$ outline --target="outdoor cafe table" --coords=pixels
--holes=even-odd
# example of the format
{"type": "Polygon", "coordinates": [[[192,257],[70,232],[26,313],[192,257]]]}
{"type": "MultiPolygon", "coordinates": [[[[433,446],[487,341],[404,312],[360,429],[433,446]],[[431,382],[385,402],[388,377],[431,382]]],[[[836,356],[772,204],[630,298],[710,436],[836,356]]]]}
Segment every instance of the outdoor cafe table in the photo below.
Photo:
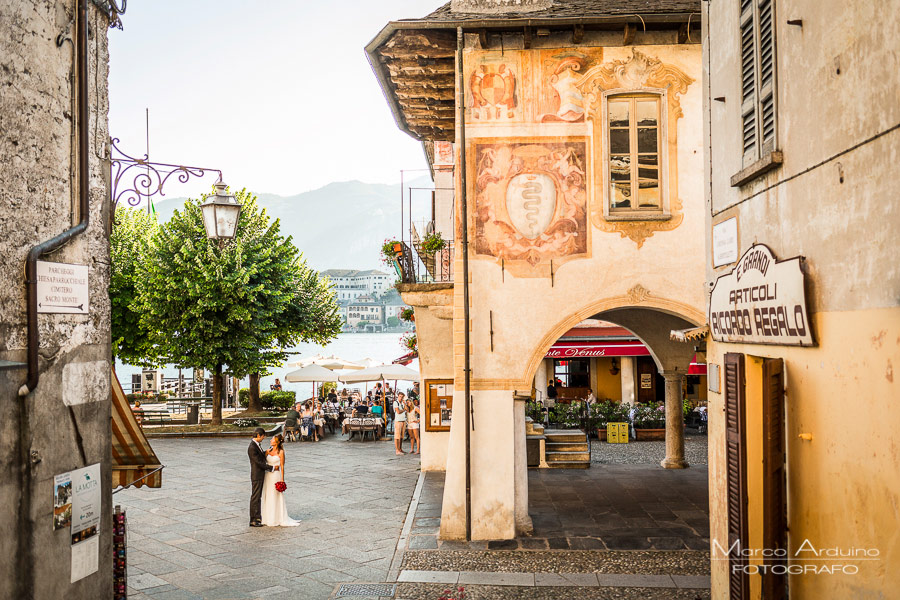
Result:
{"type": "Polygon", "coordinates": [[[355,425],[362,426],[366,424],[366,421],[375,421],[377,428],[375,432],[378,438],[383,437],[384,431],[384,421],[379,417],[368,416],[364,417],[347,417],[342,424],[342,433],[346,434],[351,433],[351,437],[353,432],[350,431],[350,426],[355,425]]]}

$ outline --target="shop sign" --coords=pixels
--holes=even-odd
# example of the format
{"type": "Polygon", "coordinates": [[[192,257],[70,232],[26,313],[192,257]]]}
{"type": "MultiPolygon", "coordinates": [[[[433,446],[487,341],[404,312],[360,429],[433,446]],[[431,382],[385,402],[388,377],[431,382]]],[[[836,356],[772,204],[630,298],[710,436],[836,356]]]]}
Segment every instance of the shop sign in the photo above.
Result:
{"type": "Polygon", "coordinates": [[[562,359],[573,358],[611,357],[632,356],[649,356],[649,350],[641,342],[626,343],[589,343],[579,344],[562,342],[553,345],[544,356],[548,358],[562,359]]]}
{"type": "Polygon", "coordinates": [[[718,278],[711,293],[709,307],[709,323],[711,335],[715,341],[725,342],[807,346],[814,345],[804,290],[804,277],[801,267],[801,258],[797,257],[779,262],[769,248],[762,244],[754,244],[744,254],[731,272],[718,278]]]}

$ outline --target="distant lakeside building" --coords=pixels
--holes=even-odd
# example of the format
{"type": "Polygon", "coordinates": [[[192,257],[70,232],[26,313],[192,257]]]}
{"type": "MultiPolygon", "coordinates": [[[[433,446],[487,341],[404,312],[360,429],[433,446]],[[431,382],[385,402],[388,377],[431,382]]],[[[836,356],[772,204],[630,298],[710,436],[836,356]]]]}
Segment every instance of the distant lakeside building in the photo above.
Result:
{"type": "Polygon", "coordinates": [[[339,311],[345,330],[358,331],[361,323],[365,332],[380,332],[392,325],[392,317],[399,318],[401,311],[407,306],[394,289],[395,276],[377,270],[329,269],[319,274],[328,277],[334,285],[339,311]]]}
{"type": "Polygon", "coordinates": [[[329,269],[320,273],[321,276],[328,277],[334,284],[337,300],[346,300],[351,301],[355,300],[361,295],[365,294],[377,296],[392,288],[394,284],[394,277],[381,271],[376,270],[329,269]]]}

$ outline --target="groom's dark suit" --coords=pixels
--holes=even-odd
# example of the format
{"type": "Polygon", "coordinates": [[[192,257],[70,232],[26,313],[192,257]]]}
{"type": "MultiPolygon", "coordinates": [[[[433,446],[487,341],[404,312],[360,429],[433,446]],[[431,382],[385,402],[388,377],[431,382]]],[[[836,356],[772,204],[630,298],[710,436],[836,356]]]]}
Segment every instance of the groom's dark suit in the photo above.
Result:
{"type": "Polygon", "coordinates": [[[263,487],[264,478],[267,471],[273,471],[273,467],[267,464],[265,454],[255,440],[252,440],[248,448],[248,454],[251,466],[251,487],[250,510],[250,522],[261,521],[261,498],[263,487]]]}

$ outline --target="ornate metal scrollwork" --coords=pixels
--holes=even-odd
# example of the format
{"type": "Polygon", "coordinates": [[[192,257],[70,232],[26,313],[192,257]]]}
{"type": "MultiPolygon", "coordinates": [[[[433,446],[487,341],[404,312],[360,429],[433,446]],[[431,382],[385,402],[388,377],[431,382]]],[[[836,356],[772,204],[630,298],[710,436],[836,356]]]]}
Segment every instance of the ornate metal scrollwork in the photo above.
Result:
{"type": "Polygon", "coordinates": [[[163,189],[166,183],[173,177],[180,183],[186,183],[193,177],[202,178],[209,172],[218,174],[218,179],[222,180],[222,171],[217,169],[151,162],[146,154],[141,159],[125,154],[118,147],[119,138],[112,138],[111,143],[110,164],[112,185],[111,190],[112,214],[122,199],[130,206],[137,207],[145,198],[148,202],[154,196],[165,196],[163,189]]]}

